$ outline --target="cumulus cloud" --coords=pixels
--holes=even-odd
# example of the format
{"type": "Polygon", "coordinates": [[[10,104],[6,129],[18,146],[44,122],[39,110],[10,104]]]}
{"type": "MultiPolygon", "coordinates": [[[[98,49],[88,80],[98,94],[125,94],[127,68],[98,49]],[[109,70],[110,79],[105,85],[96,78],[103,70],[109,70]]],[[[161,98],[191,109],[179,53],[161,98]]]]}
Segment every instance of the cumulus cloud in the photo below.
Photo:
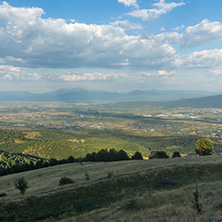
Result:
{"type": "Polygon", "coordinates": [[[19,8],[13,7],[4,2],[0,6],[0,59],[7,59],[8,64],[22,67],[61,68],[88,67],[111,68],[117,68],[125,66],[132,67],[146,67],[169,66],[171,62],[177,54],[173,47],[166,43],[161,45],[153,40],[143,39],[139,36],[127,35],[122,27],[116,27],[112,25],[99,25],[93,24],[89,25],[81,23],[68,23],[62,19],[46,19],[42,18],[44,11],[38,8],[19,8]]]}
{"type": "Polygon", "coordinates": [[[181,67],[186,68],[206,68],[217,67],[221,66],[222,60],[222,49],[212,49],[214,50],[210,50],[196,51],[188,55],[182,56],[179,63],[181,67]]]}
{"type": "MultiPolygon", "coordinates": [[[[183,32],[165,32],[155,35],[151,33],[132,35],[126,34],[125,30],[139,29],[143,28],[138,24],[132,23],[126,20],[113,22],[108,25],[99,25],[93,24],[89,25],[73,21],[73,23],[67,22],[63,19],[43,18],[44,11],[39,8],[15,8],[4,2],[0,6],[0,73],[1,77],[9,80],[19,79],[26,80],[35,80],[42,79],[72,81],[97,80],[111,80],[133,78],[124,76],[119,74],[111,74],[93,73],[75,74],[77,73],[67,74],[61,73],[57,76],[54,74],[38,74],[34,71],[30,72],[23,68],[74,68],[78,67],[82,68],[116,68],[138,70],[159,70],[149,75],[161,78],[169,78],[175,74],[169,70],[192,68],[220,67],[222,60],[222,49],[205,50],[181,56],[176,48],[189,48],[217,41],[221,41],[222,37],[222,23],[217,21],[212,22],[206,19],[196,25],[187,27],[183,32]]],[[[185,3],[166,3],[162,0],[154,4],[155,10],[166,12],[185,3]]],[[[149,76],[148,72],[144,77],[149,76]]],[[[159,12],[155,14],[159,16],[159,12]]]]}
{"type": "Polygon", "coordinates": [[[127,14],[133,17],[142,18],[140,19],[147,20],[151,20],[156,19],[163,14],[165,14],[170,11],[177,7],[184,5],[186,4],[182,2],[178,3],[173,2],[171,3],[166,3],[165,0],[161,0],[158,2],[153,4],[154,8],[150,9],[141,9],[135,10],[127,14]]]}
{"type": "MultiPolygon", "coordinates": [[[[187,27],[184,31],[180,33],[175,31],[173,32],[165,32],[155,35],[148,33],[148,35],[144,34],[143,38],[147,39],[151,39],[152,38],[156,40],[154,41],[158,41],[162,44],[167,43],[172,45],[177,44],[183,49],[186,48],[192,48],[198,46],[207,44],[218,41],[222,41],[222,23],[217,21],[211,22],[209,20],[205,19],[196,25],[187,27]]],[[[183,24],[182,26],[176,28],[175,30],[179,30],[184,28],[183,24]]]]}
{"type": "Polygon", "coordinates": [[[137,0],[118,0],[118,2],[123,4],[128,7],[132,6],[136,8],[138,8],[137,0]]]}
{"type": "Polygon", "coordinates": [[[213,22],[208,21],[210,20],[205,19],[203,21],[198,24],[194,26],[190,26],[186,28],[185,32],[182,39],[181,40],[181,46],[184,48],[190,48],[196,46],[205,44],[217,41],[221,41],[222,39],[222,23],[217,21],[213,22]]]}

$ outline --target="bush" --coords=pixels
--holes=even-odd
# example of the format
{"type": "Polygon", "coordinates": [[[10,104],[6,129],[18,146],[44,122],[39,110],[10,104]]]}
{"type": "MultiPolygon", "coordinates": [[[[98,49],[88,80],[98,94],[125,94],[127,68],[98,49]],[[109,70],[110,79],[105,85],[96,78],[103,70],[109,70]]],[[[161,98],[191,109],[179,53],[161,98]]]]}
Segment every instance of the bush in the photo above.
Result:
{"type": "Polygon", "coordinates": [[[0,197],[6,197],[8,195],[5,193],[0,193],[0,197]]]}
{"type": "Polygon", "coordinates": [[[21,178],[17,178],[14,183],[16,189],[20,190],[20,193],[23,194],[25,193],[28,188],[29,188],[28,183],[24,178],[25,177],[19,177],[21,178]]]}
{"type": "Polygon", "coordinates": [[[109,172],[107,175],[107,178],[111,179],[111,178],[115,177],[114,176],[113,172],[109,172]]]}
{"type": "Polygon", "coordinates": [[[172,158],[182,157],[181,156],[179,151],[175,151],[172,156],[172,158]]]}
{"type": "Polygon", "coordinates": [[[66,177],[62,177],[59,182],[59,186],[69,184],[71,184],[75,182],[70,178],[66,177]]]}
{"type": "Polygon", "coordinates": [[[89,175],[86,171],[85,176],[85,177],[88,182],[90,179],[89,175]]]}
{"type": "Polygon", "coordinates": [[[150,157],[149,155],[149,159],[162,158],[169,158],[169,157],[166,153],[165,151],[152,151],[150,157]]]}

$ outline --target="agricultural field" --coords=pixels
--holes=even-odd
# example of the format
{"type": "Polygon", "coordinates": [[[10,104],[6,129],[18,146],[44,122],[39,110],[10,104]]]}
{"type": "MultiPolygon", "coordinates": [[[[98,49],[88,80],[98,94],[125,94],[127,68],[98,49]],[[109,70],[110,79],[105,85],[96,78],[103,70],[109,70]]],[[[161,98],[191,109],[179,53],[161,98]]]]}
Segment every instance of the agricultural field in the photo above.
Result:
{"type": "Polygon", "coordinates": [[[5,103],[0,105],[0,150],[8,152],[12,152],[35,156],[48,159],[52,158],[61,159],[71,156],[78,158],[83,157],[88,153],[97,152],[102,149],[124,149],[130,157],[137,151],[141,152],[146,160],[149,156],[150,152],[156,150],[165,150],[170,156],[174,151],[178,151],[184,156],[195,154],[195,141],[200,137],[209,137],[212,141],[214,145],[214,153],[221,153],[222,120],[221,115],[222,110],[218,109],[189,109],[181,108],[169,109],[159,106],[152,106],[141,103],[103,104],[97,104],[41,103],[25,103],[15,104],[5,103]]]}

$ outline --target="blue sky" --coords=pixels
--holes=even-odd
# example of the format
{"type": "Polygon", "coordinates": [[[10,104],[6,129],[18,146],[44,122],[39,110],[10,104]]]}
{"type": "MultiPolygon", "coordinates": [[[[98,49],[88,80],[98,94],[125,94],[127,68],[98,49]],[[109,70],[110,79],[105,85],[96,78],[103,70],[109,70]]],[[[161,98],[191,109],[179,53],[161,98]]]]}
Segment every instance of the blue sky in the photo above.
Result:
{"type": "Polygon", "coordinates": [[[69,88],[82,87],[88,89],[124,92],[139,89],[143,90],[158,89],[163,90],[167,89],[202,90],[222,92],[222,1],[218,0],[80,0],[9,0],[0,2],[0,91],[13,90],[37,92],[43,92],[55,90],[61,88],[69,88]]]}

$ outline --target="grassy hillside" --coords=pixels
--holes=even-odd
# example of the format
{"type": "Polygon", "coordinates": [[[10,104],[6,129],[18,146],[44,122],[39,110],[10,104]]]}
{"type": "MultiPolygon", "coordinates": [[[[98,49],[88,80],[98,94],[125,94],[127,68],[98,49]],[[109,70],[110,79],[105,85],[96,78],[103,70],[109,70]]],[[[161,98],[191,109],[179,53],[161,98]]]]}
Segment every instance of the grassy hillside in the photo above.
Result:
{"type": "Polygon", "coordinates": [[[211,157],[184,158],[160,160],[136,161],[127,161],[107,163],[85,163],[81,165],[77,163],[63,165],[52,167],[6,176],[0,178],[0,191],[8,195],[1,198],[0,205],[0,221],[101,221],[192,221],[218,221],[222,218],[221,203],[222,193],[220,188],[222,184],[221,180],[222,160],[222,156],[209,156],[211,157]],[[14,179],[23,176],[28,182],[30,187],[24,196],[20,195],[18,191],[14,187],[14,179]],[[192,202],[194,198],[193,193],[195,189],[197,181],[200,194],[199,200],[203,207],[202,215],[198,215],[193,206],[192,202]],[[58,185],[61,177],[68,176],[76,182],[74,184],[66,185],[62,187],[58,185]],[[86,179],[85,173],[88,173],[90,180],[86,179]]]}

